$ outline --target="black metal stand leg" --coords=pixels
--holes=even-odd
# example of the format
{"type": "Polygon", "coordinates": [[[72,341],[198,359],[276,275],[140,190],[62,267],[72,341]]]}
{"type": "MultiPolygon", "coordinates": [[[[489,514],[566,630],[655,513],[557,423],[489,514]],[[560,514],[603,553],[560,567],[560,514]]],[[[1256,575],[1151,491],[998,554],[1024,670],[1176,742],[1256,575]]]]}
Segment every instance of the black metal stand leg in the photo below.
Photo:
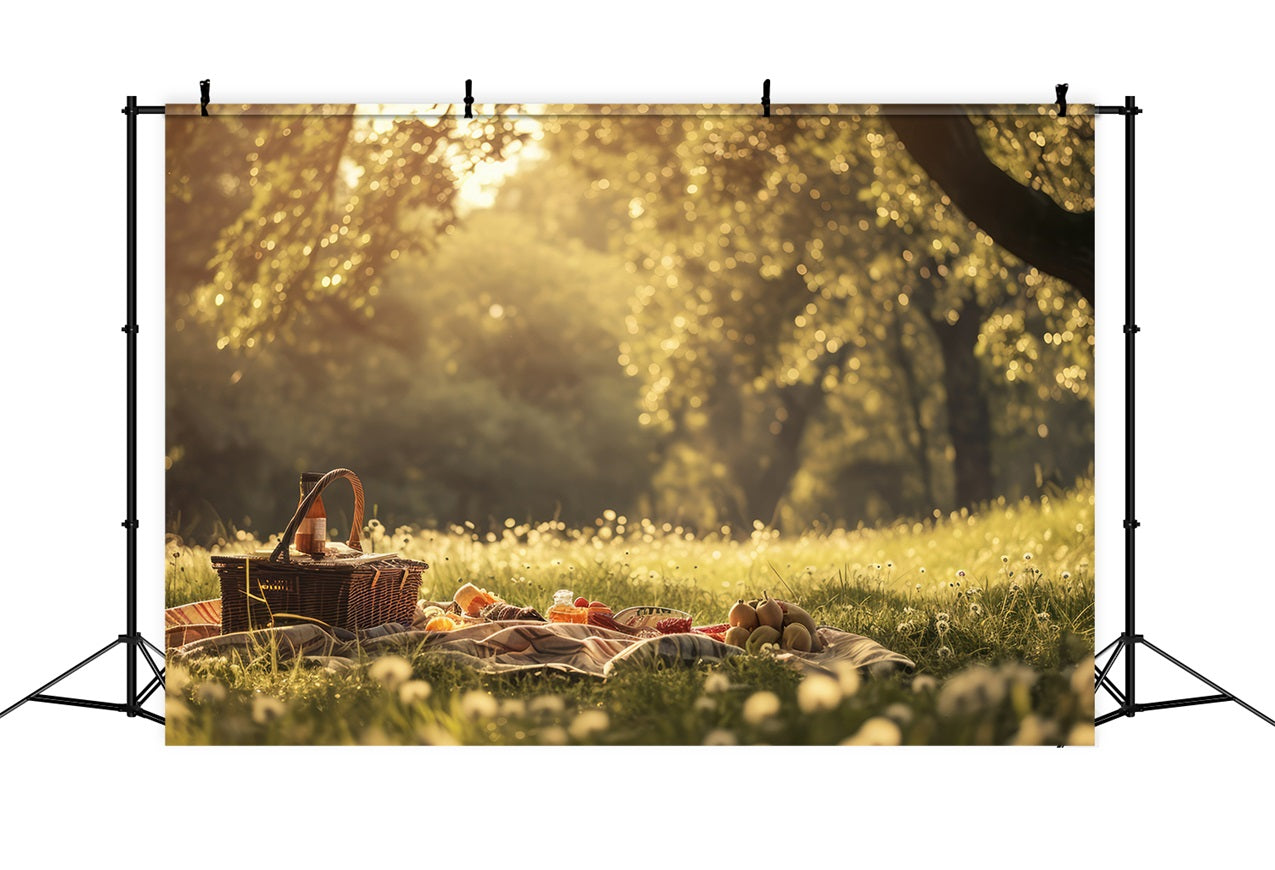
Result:
{"type": "Polygon", "coordinates": [[[132,636],[122,635],[0,712],[0,719],[29,702],[45,703],[122,712],[132,716],[139,716],[163,724],[163,717],[142,709],[141,705],[163,684],[163,673],[147,655],[147,660],[155,675],[150,684],[139,693],[128,695],[123,703],[48,694],[48,690],[119,646],[124,646],[130,655],[135,650],[144,650],[143,644],[151,645],[139,635],[132,636]]]}
{"type": "MultiPolygon", "coordinates": [[[[72,675],[122,643],[122,640],[118,638],[32,692],[0,713],[0,718],[2,718],[29,701],[41,701],[45,700],[42,696],[45,691],[72,675]]],[[[123,705],[113,705],[113,708],[123,709],[123,705]]],[[[49,701],[55,703],[60,703],[60,701],[49,701]]]]}
{"type": "MultiPolygon", "coordinates": [[[[1219,700],[1233,701],[1269,724],[1275,727],[1275,720],[1249,704],[1227,691],[1217,684],[1148,641],[1143,639],[1142,643],[1151,650],[1180,669],[1214,689],[1222,696],[1219,700]]],[[[1211,701],[1200,699],[1186,699],[1193,700],[1197,703],[1211,703],[1211,701]]],[[[1189,705],[1183,701],[1181,705],[1189,705]]],[[[1161,702],[1162,707],[1166,702],[1161,702]]]]}
{"type": "Polygon", "coordinates": [[[1228,702],[1234,702],[1270,725],[1275,726],[1275,720],[1145,639],[1142,635],[1136,635],[1132,638],[1123,635],[1114,643],[1116,650],[1102,670],[1097,672],[1095,692],[1100,688],[1106,690],[1119,705],[1117,709],[1095,719],[1095,725],[1100,725],[1118,718],[1131,717],[1137,713],[1150,711],[1228,702]],[[1131,691],[1122,692],[1115,686],[1109,673],[1116,659],[1122,650],[1131,651],[1137,645],[1144,646],[1181,670],[1215,690],[1217,694],[1196,696],[1150,702],[1137,702],[1131,691]]]}

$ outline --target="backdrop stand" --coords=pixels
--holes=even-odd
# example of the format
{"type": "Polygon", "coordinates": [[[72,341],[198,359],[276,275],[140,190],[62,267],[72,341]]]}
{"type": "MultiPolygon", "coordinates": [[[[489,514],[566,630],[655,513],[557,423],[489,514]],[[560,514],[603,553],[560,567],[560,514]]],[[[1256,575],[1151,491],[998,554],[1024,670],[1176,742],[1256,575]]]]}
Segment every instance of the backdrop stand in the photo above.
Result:
{"type": "Polygon", "coordinates": [[[127,337],[127,456],[126,465],[127,487],[127,517],[123,523],[127,538],[126,577],[127,630],[114,640],[1,712],[1,718],[29,701],[125,712],[130,718],[139,717],[163,724],[164,717],[144,709],[141,705],[164,685],[164,671],[152,656],[152,650],[161,662],[165,653],[139,634],[137,623],[137,336],[137,115],[142,114],[164,114],[164,106],[138,106],[136,96],[129,96],[123,112],[126,116],[126,182],[127,194],[126,237],[126,274],[127,320],[123,330],[127,337]],[[118,646],[126,647],[126,681],[124,701],[119,703],[50,694],[46,691],[118,646]],[[144,687],[138,689],[138,656],[143,659],[153,675],[144,687]]]}
{"type": "Polygon", "coordinates": [[[1095,654],[1095,693],[1104,689],[1116,702],[1119,708],[1094,719],[1097,726],[1121,717],[1132,717],[1139,712],[1233,701],[1274,727],[1275,720],[1242,700],[1145,639],[1135,628],[1135,530],[1140,526],[1135,518],[1135,409],[1134,350],[1135,336],[1140,330],[1135,322],[1134,149],[1134,124],[1136,116],[1141,113],[1133,96],[1126,96],[1124,106],[1096,106],[1097,114],[1119,114],[1124,116],[1126,137],[1125,148],[1125,323],[1123,329],[1125,337],[1125,520],[1125,627],[1119,637],[1095,654]],[[1136,653],[1138,646],[1143,646],[1216,691],[1214,694],[1150,702],[1137,702],[1136,697],[1136,653]],[[1115,685],[1111,670],[1123,652],[1125,674],[1123,691],[1115,685]]]}

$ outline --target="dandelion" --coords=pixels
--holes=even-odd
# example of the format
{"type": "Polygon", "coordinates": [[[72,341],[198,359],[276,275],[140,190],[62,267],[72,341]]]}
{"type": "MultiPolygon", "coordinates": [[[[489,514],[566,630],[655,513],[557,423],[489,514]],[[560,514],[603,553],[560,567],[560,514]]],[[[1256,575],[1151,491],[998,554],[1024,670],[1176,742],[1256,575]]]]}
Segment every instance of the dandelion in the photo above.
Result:
{"type": "Polygon", "coordinates": [[[420,743],[424,745],[447,746],[455,746],[460,745],[460,741],[444,728],[436,723],[431,722],[418,726],[415,730],[415,734],[420,743]]]}
{"type": "Polygon", "coordinates": [[[605,711],[596,709],[589,709],[579,713],[572,722],[569,729],[569,735],[578,740],[585,740],[595,733],[606,730],[609,726],[609,717],[605,711]]]}
{"type": "Polygon", "coordinates": [[[974,603],[970,605],[970,613],[975,616],[981,616],[983,611],[981,605],[974,603]]]}
{"type": "Polygon", "coordinates": [[[1065,743],[1069,745],[1079,745],[1092,746],[1095,742],[1095,729],[1093,723],[1081,722],[1073,726],[1068,735],[1065,743]]]}
{"type": "Polygon", "coordinates": [[[189,707],[184,701],[177,697],[170,696],[165,699],[165,717],[167,722],[172,723],[177,723],[187,720],[191,717],[192,713],[189,707]]]}
{"type": "Polygon", "coordinates": [[[850,697],[856,694],[860,687],[862,679],[859,669],[847,662],[837,662],[832,665],[832,669],[836,676],[841,693],[843,697],[850,697]]]}
{"type": "Polygon", "coordinates": [[[252,712],[252,719],[259,724],[265,724],[282,716],[287,711],[284,703],[271,696],[258,696],[253,699],[252,712]]]}
{"type": "Polygon", "coordinates": [[[886,566],[887,569],[893,569],[895,564],[891,561],[887,561],[886,566]]]}
{"type": "Polygon", "coordinates": [[[922,566],[919,570],[919,573],[923,575],[926,574],[926,568],[922,566]]]}
{"type": "Polygon", "coordinates": [[[952,651],[949,647],[945,646],[940,646],[936,652],[939,658],[948,658],[952,656],[952,651]]]}
{"type": "Polygon", "coordinates": [[[892,720],[882,716],[869,718],[854,736],[842,741],[842,745],[897,746],[902,742],[902,733],[898,724],[892,720]]]}
{"type": "Polygon", "coordinates": [[[430,682],[414,679],[405,681],[399,688],[399,696],[402,704],[409,705],[427,700],[433,692],[430,682]]]}
{"type": "Polygon", "coordinates": [[[703,741],[703,745],[708,746],[729,746],[736,745],[738,741],[734,733],[728,730],[719,728],[710,731],[705,737],[703,741]]]}
{"type": "Polygon", "coordinates": [[[516,698],[509,698],[501,701],[499,705],[499,716],[508,719],[514,719],[522,717],[526,714],[526,704],[522,699],[516,698]]]}
{"type": "Polygon", "coordinates": [[[196,700],[201,703],[218,703],[225,700],[227,693],[226,688],[221,683],[214,680],[210,680],[200,684],[196,690],[195,695],[196,700]]]}
{"type": "Polygon", "coordinates": [[[914,715],[911,707],[903,703],[896,703],[888,706],[884,711],[884,715],[901,725],[905,725],[911,722],[914,715]]]}
{"type": "Polygon", "coordinates": [[[410,663],[401,656],[393,655],[388,655],[377,659],[368,669],[368,675],[387,689],[392,690],[411,677],[412,671],[410,663]]]}
{"type": "Polygon", "coordinates": [[[1007,564],[1009,560],[1009,558],[1007,555],[1003,555],[1000,557],[1003,564],[1007,564]]]}
{"type": "Polygon", "coordinates": [[[748,698],[743,707],[743,719],[751,725],[758,725],[778,713],[780,709],[780,699],[772,692],[763,690],[756,692],[748,698]]]}
{"type": "Polygon", "coordinates": [[[564,710],[565,705],[563,700],[560,696],[554,695],[542,695],[534,698],[529,702],[528,707],[529,712],[536,715],[552,715],[560,713],[564,710]]]}
{"type": "Polygon", "coordinates": [[[1068,571],[1062,571],[1061,578],[1065,581],[1071,579],[1071,573],[1068,571]]]}
{"type": "Polygon", "coordinates": [[[1070,688],[1077,696],[1093,698],[1095,678],[1094,666],[1094,659],[1089,657],[1077,665],[1070,677],[1070,688]]]}
{"type": "Polygon", "coordinates": [[[541,744],[546,745],[562,745],[566,743],[568,739],[568,734],[566,730],[560,726],[554,725],[540,730],[539,735],[541,744]]]}
{"type": "Polygon", "coordinates": [[[499,707],[497,700],[487,692],[479,690],[470,690],[462,696],[460,704],[462,714],[472,720],[476,720],[495,717],[498,713],[499,707]]]}
{"type": "Polygon", "coordinates": [[[915,590],[919,592],[922,588],[922,584],[916,582],[915,586],[915,590]]]}
{"type": "Polygon", "coordinates": [[[1051,741],[1053,730],[1052,725],[1035,714],[1028,714],[1021,722],[1018,732],[1011,741],[1014,745],[1027,746],[1042,745],[1051,741]]]}
{"type": "Polygon", "coordinates": [[[951,620],[950,614],[943,612],[937,612],[936,615],[936,620],[947,622],[951,620]]]}
{"type": "Polygon", "coordinates": [[[941,635],[945,634],[950,630],[950,625],[947,621],[941,620],[936,620],[935,625],[936,631],[941,635]]]}
{"type": "Polygon", "coordinates": [[[191,677],[189,671],[180,665],[174,664],[166,671],[165,687],[168,694],[176,696],[180,696],[185,688],[191,683],[191,677]]]}
{"type": "Polygon", "coordinates": [[[1036,614],[1036,617],[1041,620],[1048,620],[1051,618],[1049,613],[1046,611],[1041,611],[1036,614]]]}
{"type": "Polygon", "coordinates": [[[963,570],[958,570],[955,575],[959,578],[963,578],[966,576],[966,572],[963,570]]]}
{"type": "Polygon", "coordinates": [[[997,706],[1004,700],[1007,690],[1006,683],[987,666],[975,665],[953,676],[940,689],[936,704],[939,715],[945,717],[968,714],[980,710],[997,706]]]}
{"type": "Polygon", "coordinates": [[[703,689],[705,693],[714,694],[724,692],[730,689],[731,685],[729,678],[724,674],[719,672],[715,672],[708,675],[704,682],[703,689]]]}
{"type": "Polygon", "coordinates": [[[842,700],[841,687],[837,679],[819,674],[815,674],[804,679],[797,689],[797,704],[803,713],[810,714],[837,708],[842,700]]]}
{"type": "Polygon", "coordinates": [[[1028,552],[1023,555],[1024,562],[1025,561],[1031,561],[1033,557],[1032,553],[1028,552]]]}
{"type": "Polygon", "coordinates": [[[914,693],[933,692],[938,686],[938,681],[934,678],[928,675],[920,675],[913,679],[911,687],[914,693]]]}

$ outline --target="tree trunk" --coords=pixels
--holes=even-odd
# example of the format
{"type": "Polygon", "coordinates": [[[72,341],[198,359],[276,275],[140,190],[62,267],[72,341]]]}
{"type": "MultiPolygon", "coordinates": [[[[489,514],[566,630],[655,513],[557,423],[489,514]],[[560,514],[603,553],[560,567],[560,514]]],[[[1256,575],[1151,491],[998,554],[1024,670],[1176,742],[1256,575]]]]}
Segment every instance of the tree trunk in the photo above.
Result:
{"type": "Polygon", "coordinates": [[[759,472],[746,490],[746,521],[760,520],[768,525],[774,525],[777,520],[778,508],[801,464],[801,445],[804,434],[815,409],[821,404],[823,394],[819,384],[796,384],[781,389],[779,397],[788,417],[779,423],[781,427],[771,442],[772,448],[761,460],[759,472]]]}
{"type": "Polygon", "coordinates": [[[760,520],[772,526],[777,520],[778,508],[802,462],[801,445],[809,424],[823,408],[826,398],[822,385],[824,377],[829,370],[844,363],[854,347],[853,342],[845,342],[836,352],[823,355],[810,383],[791,384],[779,389],[778,395],[786,413],[778,433],[773,435],[772,450],[766,455],[746,489],[746,521],[760,520]]]}
{"type": "Polygon", "coordinates": [[[991,422],[988,400],[982,384],[982,372],[974,353],[981,327],[982,309],[972,300],[967,300],[955,325],[937,314],[931,318],[944,363],[943,380],[946,394],[949,432],[954,450],[955,495],[958,506],[970,507],[993,498],[993,479],[991,455],[991,422]]]}
{"type": "Polygon", "coordinates": [[[930,507],[937,503],[934,489],[932,465],[930,455],[929,433],[925,426],[921,406],[923,398],[913,365],[913,354],[909,353],[903,342],[903,318],[906,312],[901,308],[895,312],[892,324],[892,351],[903,383],[905,406],[913,436],[908,440],[922,480],[923,498],[930,507]]]}

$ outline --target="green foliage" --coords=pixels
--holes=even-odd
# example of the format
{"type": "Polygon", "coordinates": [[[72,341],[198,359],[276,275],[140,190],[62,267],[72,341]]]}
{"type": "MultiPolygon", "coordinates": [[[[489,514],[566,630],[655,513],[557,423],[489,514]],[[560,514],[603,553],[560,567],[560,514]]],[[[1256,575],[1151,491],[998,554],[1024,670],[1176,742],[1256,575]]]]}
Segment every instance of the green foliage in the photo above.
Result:
{"type": "MultiPolygon", "coordinates": [[[[294,116],[252,115],[175,120],[169,135],[168,489],[170,530],[194,543],[233,537],[237,528],[280,530],[291,512],[297,473],[349,465],[363,476],[378,517],[390,526],[471,521],[486,530],[509,518],[584,524],[608,507],[705,532],[724,524],[747,530],[755,520],[788,531],[883,521],[1050,491],[1092,471],[1092,307],[1081,293],[1001,250],[912,160],[885,116],[547,115],[537,119],[380,118],[312,108],[294,116]],[[502,182],[486,198],[473,196],[473,169],[502,182]]],[[[985,152],[1004,172],[1074,212],[1093,208],[1092,118],[1009,115],[970,118],[985,152]]],[[[338,497],[332,527],[349,521],[338,497]]]]}
{"type": "MultiPolygon", "coordinates": [[[[549,146],[581,163],[608,197],[628,198],[629,223],[617,236],[640,281],[619,362],[645,383],[643,422],[670,432],[704,459],[728,467],[741,520],[781,520],[798,529],[811,516],[791,497],[817,441],[836,444],[840,463],[825,473],[854,475],[859,462],[895,469],[888,512],[905,513],[916,504],[970,504],[1000,492],[1030,492],[1040,471],[1067,479],[1085,471],[1092,434],[1088,408],[1088,371],[1092,355],[1092,312],[1084,299],[995,246],[910,159],[884,117],[833,116],[655,118],[627,116],[559,120],[549,146]],[[995,465],[987,458],[993,434],[1006,444],[1005,461],[995,465]],[[953,455],[958,460],[953,481],[935,470],[953,455]]],[[[1092,119],[1062,123],[1047,117],[1012,116],[1011,120],[976,119],[989,150],[1005,169],[1078,210],[1092,207],[1092,119]]]]}
{"type": "MultiPolygon", "coordinates": [[[[650,435],[636,422],[634,386],[614,364],[614,348],[628,289],[617,262],[582,244],[556,244],[537,235],[529,215],[481,210],[448,236],[433,257],[406,256],[387,269],[375,298],[376,318],[350,321],[336,308],[315,303],[296,316],[300,341],[276,343],[268,354],[216,349],[207,328],[188,323],[183,341],[170,343],[170,353],[182,355],[170,368],[169,491],[175,533],[198,540],[231,535],[235,526],[282,528],[295,505],[293,479],[300,471],[350,465],[360,474],[381,518],[389,522],[557,516],[572,522],[586,522],[612,503],[634,503],[649,478],[650,435]],[[252,505],[255,514],[224,517],[211,506],[252,505]],[[234,474],[209,474],[210,460],[234,474]]],[[[344,497],[336,497],[330,507],[344,512],[344,497]]]]}

